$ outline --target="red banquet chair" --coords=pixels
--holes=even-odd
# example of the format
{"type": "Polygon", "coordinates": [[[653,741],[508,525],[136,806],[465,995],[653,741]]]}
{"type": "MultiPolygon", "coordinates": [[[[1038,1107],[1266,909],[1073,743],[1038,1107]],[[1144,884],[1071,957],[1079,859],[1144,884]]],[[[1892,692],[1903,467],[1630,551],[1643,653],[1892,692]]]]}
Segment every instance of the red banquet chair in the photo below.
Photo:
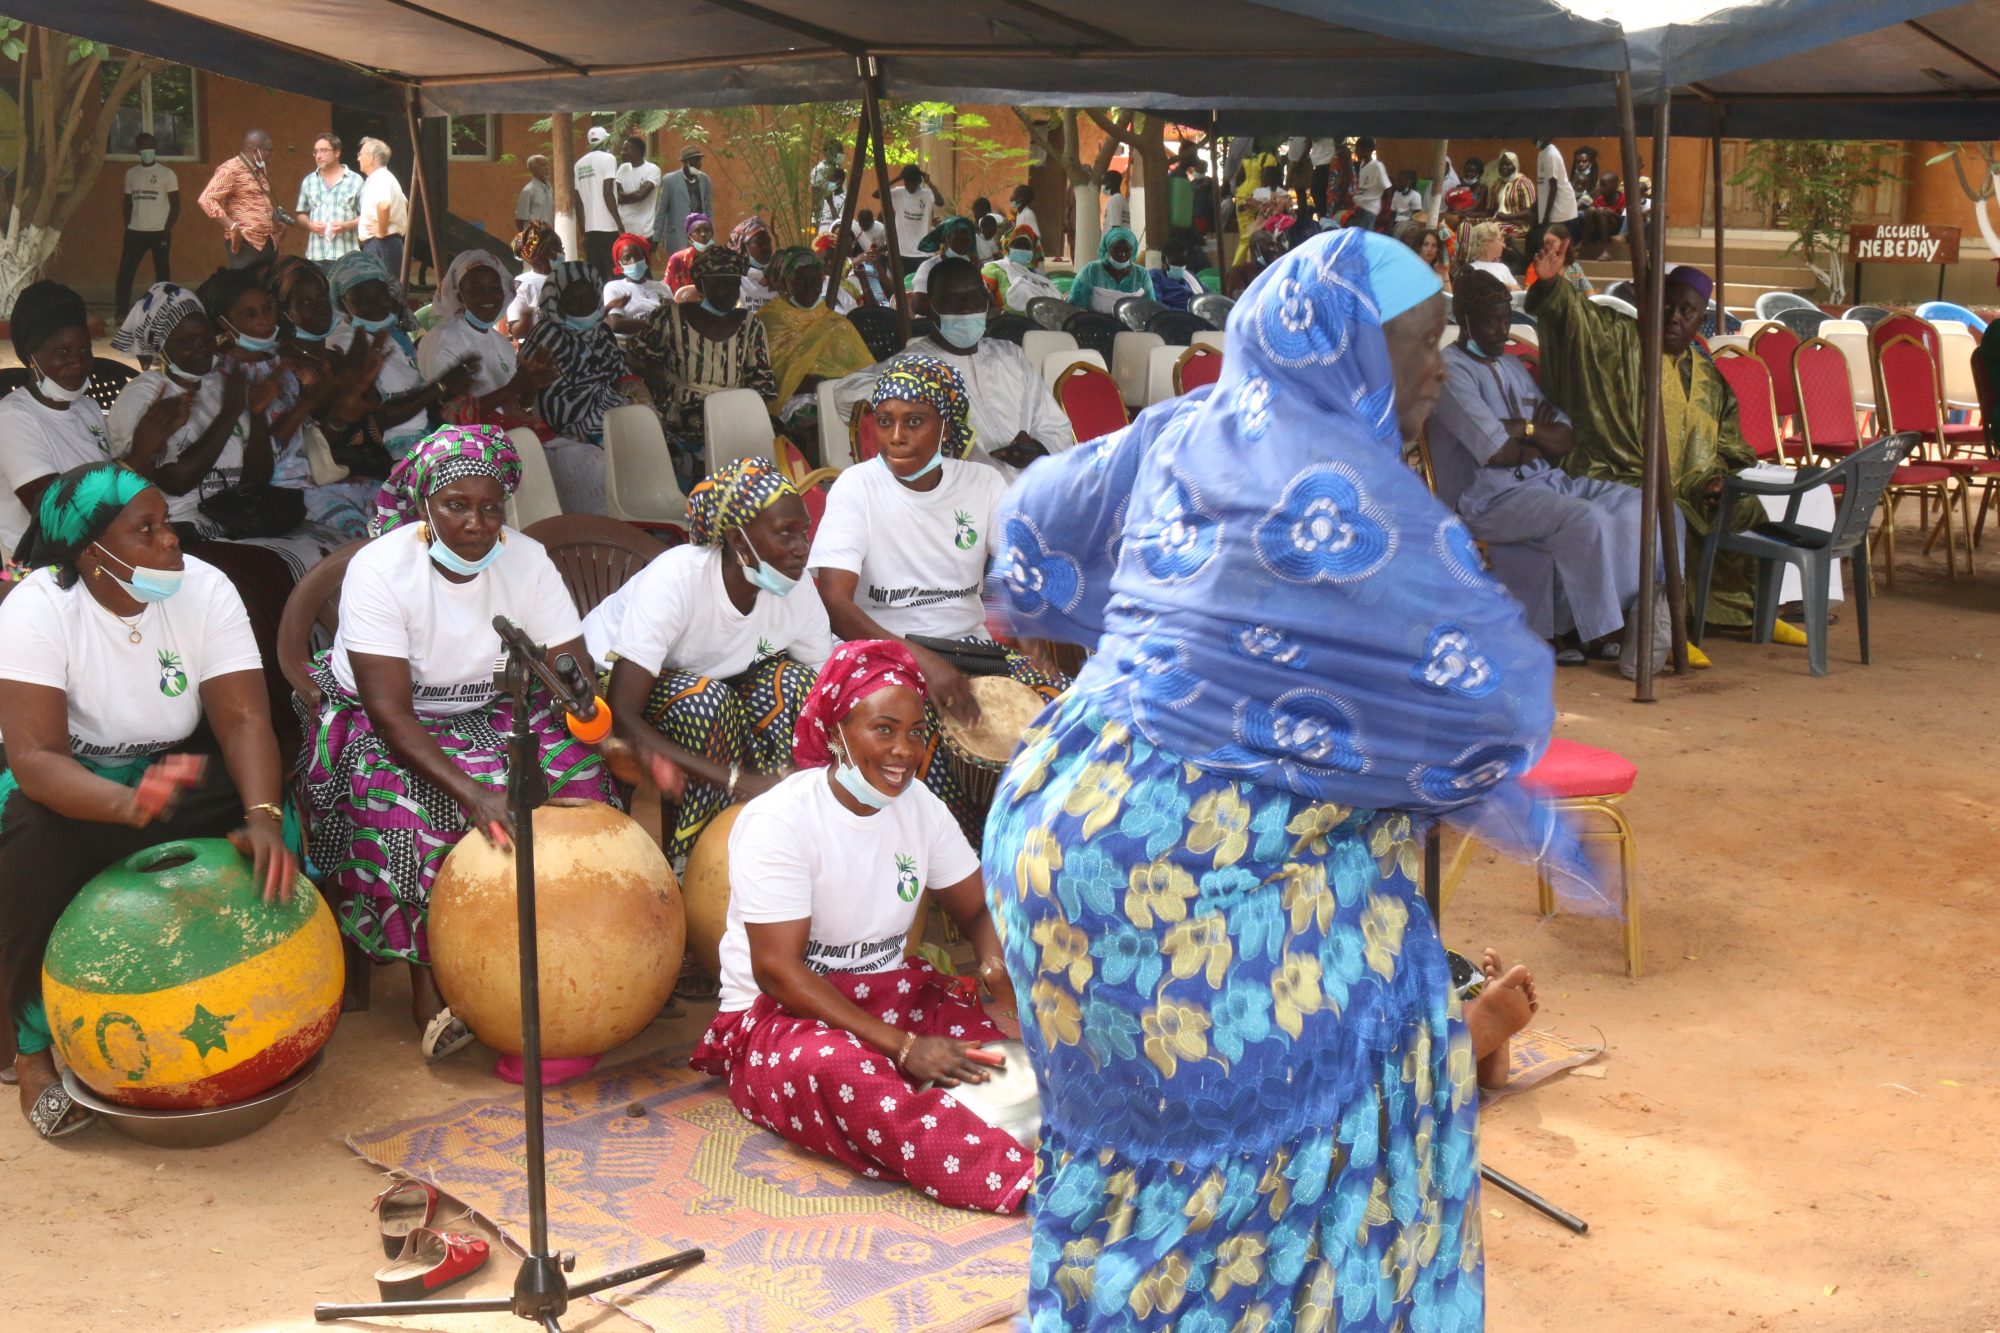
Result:
{"type": "Polygon", "coordinates": [[[1174,393],[1178,396],[1196,388],[1216,383],[1221,373],[1223,356],[1220,351],[1210,346],[1197,344],[1189,347],[1176,361],[1172,374],[1174,393]]]}
{"type": "Polygon", "coordinates": [[[1537,344],[1510,335],[1504,346],[1505,354],[1517,357],[1538,385],[1539,383],[1539,349],[1537,344]]]}
{"type": "MultiPolygon", "coordinates": [[[[1636,883],[1636,838],[1620,804],[1636,783],[1637,766],[1614,751],[1553,737],[1543,757],[1522,779],[1524,784],[1574,822],[1594,821],[1576,832],[1579,842],[1617,842],[1619,850],[1619,897],[1627,976],[1638,977],[1642,964],[1642,945],[1636,883]]],[[[1469,835],[1461,840],[1442,879],[1441,900],[1447,903],[1479,842],[1469,835]]],[[[1546,917],[1556,913],[1555,896],[1541,860],[1536,865],[1540,912],[1546,917]]]]}
{"type": "Polygon", "coordinates": [[[1776,417],[1782,422],[1797,416],[1798,406],[1790,372],[1793,355],[1800,341],[1795,333],[1783,324],[1771,323],[1760,329],[1752,336],[1749,346],[1750,354],[1764,363],[1770,378],[1772,399],[1776,417]]]}
{"type": "Polygon", "coordinates": [[[1737,399],[1740,429],[1744,439],[1759,460],[1786,462],[1773,389],[1774,382],[1768,364],[1756,354],[1725,346],[1714,358],[1714,364],[1737,399]]]}
{"type": "Polygon", "coordinates": [[[1130,420],[1116,381],[1107,371],[1084,362],[1078,362],[1062,372],[1053,385],[1055,398],[1070,419],[1077,442],[1082,443],[1123,429],[1130,420]]]}
{"type": "MultiPolygon", "coordinates": [[[[1990,502],[1992,489],[2000,477],[2000,459],[1981,456],[1952,456],[1955,440],[1963,441],[1965,431],[1975,431],[1983,443],[1983,427],[1952,427],[1946,424],[1936,360],[1919,339],[1903,334],[1882,344],[1876,353],[1876,382],[1879,410],[1886,432],[1915,431],[1923,437],[1928,452],[1924,461],[1946,469],[1956,481],[1962,529],[1966,539],[1966,573],[1973,574],[1974,529],[1971,520],[1970,489],[1977,484],[1984,493],[1982,508],[1990,502]]],[[[1950,531],[1950,506],[1948,500],[1941,508],[1939,523],[1927,542],[1927,548],[1941,535],[1946,544],[1948,575],[1956,577],[1956,555],[1950,531]]]]}

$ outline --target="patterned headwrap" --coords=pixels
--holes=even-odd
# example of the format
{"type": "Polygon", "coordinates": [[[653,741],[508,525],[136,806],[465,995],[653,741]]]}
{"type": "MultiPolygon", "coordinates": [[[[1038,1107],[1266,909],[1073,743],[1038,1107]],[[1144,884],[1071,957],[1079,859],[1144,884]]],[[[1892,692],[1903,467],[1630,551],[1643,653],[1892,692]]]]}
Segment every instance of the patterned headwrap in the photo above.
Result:
{"type": "Polygon", "coordinates": [[[513,277],[493,254],[483,249],[463,250],[456,256],[440,281],[432,305],[433,313],[440,324],[459,315],[465,310],[460,294],[461,285],[473,269],[484,267],[492,270],[498,278],[503,299],[512,297],[513,277]]]}
{"type": "Polygon", "coordinates": [[[772,462],[758,458],[744,458],[731,462],[695,486],[687,496],[691,535],[696,544],[705,546],[720,545],[728,532],[740,528],[784,496],[798,493],[772,462]]]}
{"type": "Polygon", "coordinates": [[[964,381],[955,369],[937,358],[916,354],[905,354],[889,362],[870,398],[871,408],[887,400],[928,403],[938,409],[944,424],[940,448],[945,457],[962,460],[969,456],[975,436],[969,422],[970,403],[964,381]]]}
{"type": "Polygon", "coordinates": [[[311,281],[327,286],[325,274],[316,263],[298,255],[287,255],[279,258],[271,268],[267,281],[273,296],[282,311],[301,283],[311,281]]]}
{"type": "Polygon", "coordinates": [[[379,281],[387,285],[391,278],[382,261],[374,255],[363,251],[356,251],[342,256],[331,264],[327,271],[331,297],[337,306],[349,291],[370,281],[379,281]]]}
{"type": "Polygon", "coordinates": [[[729,249],[747,256],[749,243],[759,232],[769,234],[771,229],[761,216],[753,214],[739,222],[730,232],[727,244],[729,249]]]}
{"type": "Polygon", "coordinates": [[[1008,236],[1002,250],[1011,250],[1025,244],[1032,247],[1034,256],[1030,266],[1038,267],[1043,260],[1044,256],[1038,233],[1034,227],[1019,224],[1008,236]]]}
{"type": "Polygon", "coordinates": [[[130,309],[117,333],[111,338],[111,346],[116,350],[150,358],[161,355],[165,342],[180,322],[190,314],[203,313],[201,303],[194,293],[172,282],[155,282],[130,309]]]}
{"type": "Polygon", "coordinates": [[[489,477],[499,482],[506,494],[512,495],[520,486],[522,462],[503,430],[492,425],[458,426],[446,425],[426,436],[394,467],[375,500],[376,511],[370,524],[371,535],[378,535],[422,518],[425,499],[443,487],[469,477],[489,477]]]}
{"type": "Polygon", "coordinates": [[[580,283],[587,283],[601,290],[604,281],[591,264],[580,260],[567,260],[553,265],[538,303],[539,314],[547,320],[559,322],[562,316],[560,305],[562,295],[570,288],[580,283]]]}
{"type": "Polygon", "coordinates": [[[732,248],[712,245],[708,249],[697,254],[691,263],[690,270],[694,282],[697,286],[707,279],[714,277],[742,277],[750,270],[747,256],[732,248]]]}
{"type": "Polygon", "coordinates": [[[61,474],[42,492],[35,517],[17,555],[24,564],[56,566],[59,586],[72,587],[78,575],[76,562],[86,548],[98,540],[128,503],[151,485],[145,478],[116,462],[95,462],[75,467],[61,474]]]}
{"type": "Polygon", "coordinates": [[[629,253],[636,251],[641,258],[650,259],[650,242],[645,238],[628,232],[617,235],[614,239],[612,247],[612,256],[614,264],[622,264],[629,253]]]}
{"type": "Polygon", "coordinates": [[[555,254],[561,252],[561,242],[551,225],[537,220],[529,220],[512,241],[513,253],[525,262],[530,262],[541,252],[552,248],[555,254]]]}
{"type": "Polygon", "coordinates": [[[939,253],[947,248],[946,241],[954,231],[962,229],[976,237],[976,230],[971,220],[961,215],[952,215],[939,222],[918,243],[918,251],[927,254],[939,253]]]}
{"type": "Polygon", "coordinates": [[[713,220],[710,215],[700,212],[691,212],[686,215],[683,225],[683,232],[690,235],[695,225],[706,224],[713,227],[713,220]]]}
{"type": "Polygon", "coordinates": [[[820,255],[805,247],[793,246],[776,251],[766,268],[766,281],[771,288],[782,295],[789,296],[792,277],[803,267],[824,267],[824,261],[820,255]]]}
{"type": "Polygon", "coordinates": [[[901,686],[915,690],[921,699],[928,699],[927,686],[913,654],[902,643],[891,640],[859,640],[842,643],[829,657],[802,706],[795,725],[793,761],[800,768],[825,768],[831,761],[830,743],[838,726],[861,700],[886,687],[901,686]]]}

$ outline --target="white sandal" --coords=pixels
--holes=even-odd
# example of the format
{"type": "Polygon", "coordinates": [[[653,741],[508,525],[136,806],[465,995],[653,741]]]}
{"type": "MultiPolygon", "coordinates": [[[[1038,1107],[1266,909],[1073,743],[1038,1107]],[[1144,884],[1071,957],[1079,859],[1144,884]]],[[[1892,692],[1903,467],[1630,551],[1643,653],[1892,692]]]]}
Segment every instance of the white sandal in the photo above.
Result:
{"type": "Polygon", "coordinates": [[[440,1010],[425,1028],[421,1045],[427,1062],[436,1062],[472,1044],[476,1038],[465,1023],[447,1007],[440,1010]]]}

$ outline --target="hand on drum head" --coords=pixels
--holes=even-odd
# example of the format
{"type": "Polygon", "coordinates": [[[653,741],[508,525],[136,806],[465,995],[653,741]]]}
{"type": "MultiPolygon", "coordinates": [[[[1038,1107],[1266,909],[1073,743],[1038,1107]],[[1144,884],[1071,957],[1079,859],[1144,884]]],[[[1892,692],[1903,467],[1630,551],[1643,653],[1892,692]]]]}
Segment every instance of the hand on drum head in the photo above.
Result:
{"type": "Polygon", "coordinates": [[[926,648],[912,644],[910,648],[921,669],[932,701],[940,712],[967,726],[977,726],[982,714],[977,700],[972,694],[966,676],[942,656],[926,648]]]}
{"type": "Polygon", "coordinates": [[[494,846],[502,850],[510,850],[512,846],[512,817],[504,791],[480,786],[476,792],[460,799],[469,826],[480,831],[494,846]]]}
{"type": "Polygon", "coordinates": [[[134,792],[131,802],[134,826],[140,827],[164,817],[171,809],[180,792],[199,783],[206,769],[207,760],[204,756],[177,754],[167,756],[150,765],[134,792]]]}
{"type": "Polygon", "coordinates": [[[963,1083],[981,1084],[987,1081],[993,1062],[990,1058],[982,1060],[975,1055],[979,1043],[936,1037],[918,1037],[901,1065],[904,1075],[915,1083],[935,1082],[943,1087],[953,1087],[963,1083]]]}
{"type": "Polygon", "coordinates": [[[284,844],[282,823],[254,812],[245,827],[228,833],[228,839],[237,852],[252,862],[254,878],[261,888],[262,901],[268,904],[274,900],[290,903],[298,869],[297,860],[284,844]]]}
{"type": "Polygon", "coordinates": [[[685,771],[671,759],[656,752],[647,757],[647,772],[655,786],[663,793],[677,802],[683,800],[687,781],[685,771]]]}

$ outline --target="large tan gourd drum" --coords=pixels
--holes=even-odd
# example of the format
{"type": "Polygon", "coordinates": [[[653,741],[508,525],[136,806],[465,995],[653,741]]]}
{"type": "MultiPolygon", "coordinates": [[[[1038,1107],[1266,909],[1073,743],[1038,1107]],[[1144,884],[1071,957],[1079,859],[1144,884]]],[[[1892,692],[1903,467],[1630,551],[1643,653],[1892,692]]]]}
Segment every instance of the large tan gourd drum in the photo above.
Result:
{"type": "MultiPolygon", "coordinates": [[[[558,799],[534,812],[534,846],[543,1055],[554,1059],[600,1055],[633,1038],[648,1025],[669,999],[683,959],[685,924],[679,888],[671,867],[655,843],[634,820],[606,804],[558,799]]],[[[433,886],[428,925],[430,952],[438,987],[453,1010],[490,1049],[506,1054],[521,1053],[518,935],[514,858],[475,833],[464,836],[447,859],[433,886]]]]}
{"type": "Polygon", "coordinates": [[[979,723],[971,727],[948,715],[941,717],[942,742],[949,766],[964,788],[972,805],[982,813],[989,807],[996,786],[1022,736],[1047,703],[1032,687],[1003,676],[976,676],[967,683],[982,712],[979,723]]]}
{"type": "Polygon", "coordinates": [[[729,898],[729,838],[743,805],[739,804],[718,812],[703,829],[685,864],[685,903],[688,954],[713,977],[720,979],[719,947],[725,931],[729,898]]]}

